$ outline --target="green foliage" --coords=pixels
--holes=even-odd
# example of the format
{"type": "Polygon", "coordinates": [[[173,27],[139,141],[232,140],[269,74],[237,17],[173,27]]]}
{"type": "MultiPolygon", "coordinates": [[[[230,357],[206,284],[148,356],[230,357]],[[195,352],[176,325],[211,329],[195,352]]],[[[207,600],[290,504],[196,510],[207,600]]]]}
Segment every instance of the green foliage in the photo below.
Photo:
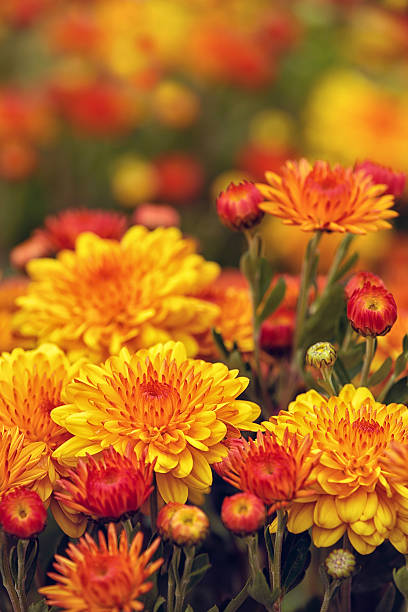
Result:
{"type": "Polygon", "coordinates": [[[380,367],[372,374],[368,380],[368,386],[373,386],[378,384],[384,381],[390,373],[392,368],[393,363],[391,357],[387,357],[380,367]]]}
{"type": "Polygon", "coordinates": [[[408,377],[406,376],[397,381],[388,391],[384,400],[386,404],[393,403],[404,403],[408,401],[408,377]]]}
{"type": "Polygon", "coordinates": [[[280,594],[279,589],[275,589],[272,593],[269,588],[265,577],[262,572],[257,572],[252,581],[248,589],[248,593],[254,600],[263,605],[268,609],[272,607],[277,600],[280,594]]]}
{"type": "Polygon", "coordinates": [[[194,559],[190,575],[190,578],[188,587],[187,592],[192,590],[204,577],[206,573],[211,567],[209,557],[207,553],[203,553],[196,556],[194,559]]]}
{"type": "Polygon", "coordinates": [[[257,316],[257,321],[259,325],[278,308],[282,301],[285,295],[286,289],[286,284],[282,276],[277,281],[275,285],[267,297],[261,311],[257,316]]]}
{"type": "Polygon", "coordinates": [[[344,290],[340,285],[333,285],[320,301],[318,307],[307,320],[304,326],[303,333],[300,342],[302,346],[306,348],[319,341],[333,341],[335,338],[335,332],[339,320],[343,313],[345,305],[344,290]]]}
{"type": "Polygon", "coordinates": [[[306,571],[310,564],[311,558],[310,548],[311,544],[311,538],[308,532],[304,532],[300,534],[294,534],[286,532],[283,545],[282,554],[282,584],[283,588],[286,593],[296,587],[303,579],[306,571]]]}
{"type": "Polygon", "coordinates": [[[390,612],[393,608],[396,592],[394,585],[390,583],[386,589],[380,601],[373,612],[390,612]]]}

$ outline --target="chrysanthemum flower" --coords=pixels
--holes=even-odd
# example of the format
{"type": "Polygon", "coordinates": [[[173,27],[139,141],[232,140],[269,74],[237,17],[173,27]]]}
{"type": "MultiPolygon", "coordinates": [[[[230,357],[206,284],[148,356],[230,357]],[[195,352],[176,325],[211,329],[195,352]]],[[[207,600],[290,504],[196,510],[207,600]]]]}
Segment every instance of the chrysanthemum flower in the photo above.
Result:
{"type": "Polygon", "coordinates": [[[264,525],[266,517],[266,512],[264,503],[256,496],[248,492],[242,492],[229,497],[224,498],[221,510],[221,518],[226,528],[238,535],[248,535],[255,532],[264,525]]]}
{"type": "Polygon", "coordinates": [[[101,454],[96,459],[90,456],[85,459],[80,459],[76,468],[68,471],[67,478],[58,481],[58,490],[55,495],[58,501],[75,512],[80,512],[94,519],[119,519],[127,515],[137,512],[152,492],[153,470],[152,464],[147,464],[144,459],[138,460],[130,443],[123,456],[116,452],[112,447],[103,450],[101,454]]]}
{"type": "Polygon", "coordinates": [[[7,428],[0,424],[0,496],[16,487],[31,487],[46,476],[47,472],[42,460],[45,448],[45,444],[39,441],[27,443],[24,434],[21,433],[17,427],[7,428]]]}
{"type": "Polygon", "coordinates": [[[50,341],[75,354],[86,354],[97,361],[117,353],[125,344],[134,350],[172,339],[181,340],[187,345],[190,354],[196,353],[198,348],[194,335],[210,329],[218,313],[218,307],[191,296],[203,289],[217,277],[219,269],[217,264],[206,261],[195,253],[192,241],[183,239],[177,228],[160,228],[150,232],[142,226],[135,226],[126,233],[121,242],[102,239],[91,233],[81,234],[77,241],[75,251],[60,251],[56,260],[46,259],[34,260],[28,264],[28,271],[32,279],[27,295],[17,300],[22,310],[16,314],[15,325],[24,335],[34,335],[42,341],[50,341]]]}
{"type": "Polygon", "coordinates": [[[234,448],[228,457],[228,461],[220,474],[225,480],[243,491],[249,491],[262,500],[265,505],[270,506],[268,513],[271,513],[278,508],[283,507],[295,499],[312,494],[310,476],[313,465],[313,458],[310,452],[311,442],[307,437],[301,442],[287,430],[280,441],[270,432],[264,433],[258,432],[256,440],[245,441],[242,450],[234,448]]]}
{"type": "Polygon", "coordinates": [[[99,545],[87,534],[76,544],[70,543],[67,552],[68,559],[56,554],[54,566],[55,571],[48,574],[57,583],[50,586],[43,587],[38,591],[46,597],[48,605],[74,612],[85,610],[96,612],[107,610],[111,612],[131,612],[145,609],[143,603],[139,601],[140,596],[149,591],[154,584],[147,579],[162,565],[163,558],[149,563],[159,545],[160,540],[156,539],[141,555],[143,536],[140,531],[129,546],[125,531],[122,531],[118,545],[114,524],[109,524],[107,541],[102,532],[99,532],[99,545]]]}
{"type": "Polygon", "coordinates": [[[62,351],[54,345],[47,344],[28,351],[18,348],[9,353],[3,353],[0,358],[0,374],[1,378],[0,399],[0,425],[6,428],[17,428],[24,436],[24,444],[41,443],[42,466],[41,475],[35,487],[41,498],[46,501],[50,496],[60,468],[57,461],[51,459],[52,451],[71,436],[68,432],[51,420],[50,413],[52,409],[61,404],[61,392],[65,385],[72,380],[78,369],[79,363],[72,365],[62,351]]]}
{"type": "Polygon", "coordinates": [[[4,279],[0,283],[0,353],[4,351],[10,351],[17,347],[28,348],[32,348],[35,344],[33,339],[21,336],[13,328],[13,315],[17,308],[15,302],[16,298],[26,293],[28,283],[28,279],[21,277],[12,277],[4,279]]]}
{"type": "Polygon", "coordinates": [[[304,231],[323,231],[360,234],[391,227],[387,220],[398,215],[391,209],[394,199],[390,194],[384,195],[385,186],[372,184],[371,178],[363,171],[357,171],[337,165],[331,168],[327,162],[317,161],[313,166],[304,158],[298,162],[288,161],[279,174],[268,172],[266,176],[269,185],[261,184],[256,185],[266,200],[259,205],[262,210],[282,219],[285,224],[299,226],[304,231]]]}
{"type": "Polygon", "coordinates": [[[229,371],[225,364],[188,359],[183,343],[168,342],[130,355],[127,349],[123,349],[117,357],[112,357],[100,366],[84,366],[79,377],[67,388],[65,398],[68,404],[52,411],[52,419],[75,436],[54,451],[55,458],[65,462],[87,453],[94,454],[111,445],[119,452],[123,453],[128,442],[134,443],[136,453],[139,458],[147,451],[146,460],[150,462],[156,461],[154,467],[159,492],[165,501],[185,502],[189,492],[206,492],[212,481],[211,465],[228,453],[223,441],[229,431],[239,435],[240,428],[255,431],[260,427],[252,422],[259,416],[260,408],[254,403],[236,399],[248,385],[248,378],[237,377],[238,370],[229,371]]]}
{"type": "Polygon", "coordinates": [[[103,238],[120,240],[126,230],[127,220],[123,214],[104,210],[78,209],[68,209],[54,216],[45,217],[44,228],[35,230],[29,239],[20,244],[13,249],[10,256],[12,264],[18,267],[23,267],[32,259],[55,253],[63,249],[74,249],[77,237],[84,232],[92,232],[103,238]]]}
{"type": "Polygon", "coordinates": [[[362,170],[371,177],[372,182],[375,184],[385,185],[387,189],[386,192],[397,197],[401,196],[404,190],[406,181],[406,174],[403,172],[397,172],[386,166],[374,162],[370,160],[366,160],[355,165],[355,170],[362,170]]]}
{"type": "Polygon", "coordinates": [[[408,491],[404,487],[398,490],[391,483],[392,479],[384,465],[384,459],[393,440],[406,444],[408,439],[408,409],[402,404],[384,405],[376,401],[368,389],[346,385],[338,396],[327,399],[312,390],[300,395],[289,406],[287,411],[282,411],[263,425],[280,437],[288,428],[301,439],[307,436],[312,440],[312,453],[321,453],[311,474],[317,481],[313,486],[315,493],[302,500],[295,500],[288,509],[288,530],[294,533],[299,533],[312,527],[312,538],[317,547],[333,546],[347,531],[350,542],[360,554],[369,554],[386,539],[390,540],[399,551],[408,553],[408,522],[403,519],[408,507],[408,491]]]}
{"type": "Polygon", "coordinates": [[[43,530],[46,522],[47,514],[44,504],[38,494],[34,491],[23,487],[14,490],[4,495],[0,502],[0,524],[5,532],[24,539],[30,538],[35,536],[43,530]]]}
{"type": "Polygon", "coordinates": [[[361,335],[374,337],[383,335],[389,332],[397,318],[397,307],[393,295],[383,287],[379,286],[374,286],[368,282],[360,289],[356,289],[347,302],[347,317],[354,330],[361,335]]]}

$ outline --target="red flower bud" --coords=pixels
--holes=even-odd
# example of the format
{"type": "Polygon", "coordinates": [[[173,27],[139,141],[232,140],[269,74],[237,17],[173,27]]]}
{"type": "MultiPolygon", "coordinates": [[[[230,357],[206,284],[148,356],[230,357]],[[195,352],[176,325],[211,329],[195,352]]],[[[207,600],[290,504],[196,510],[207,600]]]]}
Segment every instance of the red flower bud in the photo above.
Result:
{"type": "Polygon", "coordinates": [[[36,492],[22,487],[4,495],[0,503],[0,522],[5,532],[16,536],[23,539],[34,537],[43,530],[46,522],[47,512],[41,499],[36,492]]]}
{"type": "Polygon", "coordinates": [[[349,300],[347,306],[347,316],[354,330],[363,336],[369,336],[373,337],[386,334],[390,330],[397,318],[397,307],[393,295],[383,287],[379,286],[374,286],[369,283],[365,283],[363,288],[355,290],[349,300]]]}
{"type": "Polygon", "coordinates": [[[258,497],[251,493],[247,492],[243,492],[234,495],[230,497],[226,497],[223,501],[221,512],[221,518],[226,528],[238,535],[248,535],[257,531],[264,524],[266,517],[266,511],[264,503],[258,497]]]}
{"type": "Polygon", "coordinates": [[[222,223],[231,229],[240,231],[244,229],[249,229],[258,224],[264,215],[264,212],[259,209],[259,205],[264,199],[261,193],[253,183],[247,181],[243,181],[237,185],[231,182],[225,191],[221,192],[217,199],[217,212],[222,223]]]}

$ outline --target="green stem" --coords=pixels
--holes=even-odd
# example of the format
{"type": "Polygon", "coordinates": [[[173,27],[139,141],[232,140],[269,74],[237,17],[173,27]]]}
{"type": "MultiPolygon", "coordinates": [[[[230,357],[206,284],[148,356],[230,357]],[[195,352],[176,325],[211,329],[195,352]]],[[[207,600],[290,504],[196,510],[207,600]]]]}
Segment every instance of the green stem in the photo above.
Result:
{"type": "MultiPolygon", "coordinates": [[[[275,535],[273,567],[273,590],[281,589],[281,562],[283,538],[285,533],[286,517],[285,511],[281,509],[277,509],[277,530],[275,535]]],[[[276,612],[280,612],[281,608],[281,599],[279,598],[275,605],[276,612]]]]}
{"type": "Polygon", "coordinates": [[[0,536],[1,558],[0,569],[4,586],[8,593],[13,610],[13,612],[25,612],[21,607],[20,602],[14,585],[9,562],[9,549],[7,539],[5,533],[0,529],[0,536]]]}
{"type": "Polygon", "coordinates": [[[393,372],[389,379],[381,391],[378,396],[377,401],[382,403],[384,401],[387,394],[389,390],[393,385],[396,379],[395,373],[393,372]]]}
{"type": "Polygon", "coordinates": [[[343,239],[338,248],[335,255],[331,266],[327,275],[327,278],[325,286],[320,296],[315,301],[312,306],[312,311],[315,312],[327,294],[329,290],[335,281],[341,265],[346,255],[351,243],[355,237],[353,234],[347,234],[343,239]]]}
{"type": "Polygon", "coordinates": [[[332,376],[333,371],[332,368],[323,367],[322,366],[321,371],[322,378],[325,384],[325,388],[329,391],[329,396],[332,395],[336,395],[337,393],[333,383],[332,376]]]}
{"type": "Polygon", "coordinates": [[[179,575],[178,575],[180,559],[180,548],[174,545],[173,548],[173,552],[170,566],[168,576],[168,582],[167,605],[167,612],[174,612],[174,601],[176,584],[178,584],[179,580],[179,575]]]}
{"type": "Polygon", "coordinates": [[[249,577],[241,591],[231,600],[223,612],[234,612],[241,607],[248,597],[248,590],[251,583],[251,579],[249,577]]]}
{"type": "Polygon", "coordinates": [[[176,586],[175,597],[175,605],[174,612],[182,612],[183,608],[184,600],[186,595],[195,554],[195,549],[194,545],[189,547],[184,547],[185,559],[183,574],[181,579],[176,586]]]}
{"type": "MultiPolygon", "coordinates": [[[[352,576],[342,581],[340,587],[340,604],[342,612],[351,612],[351,592],[352,576]]],[[[350,542],[346,531],[343,537],[342,547],[346,550],[352,551],[352,547],[350,542]]]]}
{"type": "Polygon", "coordinates": [[[133,530],[133,526],[130,518],[121,521],[122,523],[123,529],[125,530],[129,544],[130,544],[130,538],[133,530]]]}
{"type": "Polygon", "coordinates": [[[18,566],[17,577],[16,590],[19,600],[22,612],[23,611],[27,610],[27,602],[25,585],[26,573],[25,563],[26,559],[26,553],[29,542],[29,540],[25,539],[19,539],[17,545],[17,558],[18,566]]]}
{"type": "Polygon", "coordinates": [[[302,267],[300,289],[297,306],[295,335],[294,340],[294,347],[296,360],[299,360],[299,355],[297,354],[301,346],[299,346],[302,335],[307,312],[309,291],[312,280],[312,274],[314,267],[317,247],[322,235],[321,231],[317,231],[309,242],[307,247],[305,256],[302,267]]]}
{"type": "Polygon", "coordinates": [[[326,587],[324,594],[324,598],[321,607],[320,612],[328,612],[331,599],[336,589],[339,585],[341,581],[335,580],[330,584],[330,585],[326,587]]]}
{"type": "Polygon", "coordinates": [[[375,350],[375,337],[368,336],[366,339],[366,348],[364,360],[362,369],[361,374],[360,386],[367,386],[367,384],[371,363],[374,356],[375,350]]]}

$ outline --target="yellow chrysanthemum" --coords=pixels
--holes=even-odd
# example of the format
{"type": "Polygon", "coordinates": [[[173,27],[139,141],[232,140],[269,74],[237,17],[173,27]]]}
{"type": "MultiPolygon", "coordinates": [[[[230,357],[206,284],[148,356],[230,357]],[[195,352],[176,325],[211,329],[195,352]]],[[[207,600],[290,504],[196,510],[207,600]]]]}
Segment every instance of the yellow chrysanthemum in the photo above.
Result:
{"type": "Polygon", "coordinates": [[[46,468],[43,464],[42,460],[45,444],[42,442],[35,442],[27,443],[24,435],[15,427],[9,429],[0,425],[0,496],[9,491],[17,487],[31,487],[39,480],[45,477],[46,473],[46,468]]]}
{"type": "Polygon", "coordinates": [[[80,364],[71,365],[62,351],[54,345],[45,344],[34,350],[15,349],[10,353],[3,353],[0,358],[0,425],[8,429],[17,427],[20,433],[24,434],[24,444],[29,446],[33,443],[41,443],[42,453],[42,464],[41,477],[34,488],[45,502],[50,496],[59,470],[58,463],[51,458],[53,451],[71,436],[68,432],[51,420],[50,413],[52,409],[61,404],[61,392],[65,385],[72,380],[80,364]]]}
{"type": "Polygon", "coordinates": [[[353,385],[346,385],[338,396],[326,399],[313,390],[300,395],[289,406],[288,411],[282,411],[263,426],[281,436],[286,428],[302,437],[309,435],[312,440],[312,453],[321,453],[312,474],[316,479],[316,494],[301,500],[297,500],[289,507],[288,529],[296,534],[312,527],[312,538],[317,547],[333,546],[346,531],[350,542],[360,554],[369,554],[387,538],[402,552],[408,552],[408,521],[397,518],[406,515],[408,507],[408,489],[393,484],[384,462],[392,442],[408,443],[408,408],[401,404],[384,405],[376,401],[370,391],[363,387],[355,389],[353,385]]]}
{"type": "Polygon", "coordinates": [[[15,325],[24,335],[34,335],[41,341],[54,342],[73,355],[84,354],[96,362],[106,358],[111,354],[117,354],[124,345],[133,350],[149,347],[161,341],[180,340],[186,344],[190,355],[194,355],[198,348],[194,336],[210,328],[219,311],[217,306],[192,297],[213,281],[219,273],[219,265],[205,260],[195,253],[193,241],[184,239],[177,228],[160,228],[150,232],[142,226],[133,226],[120,241],[103,239],[87,232],[79,236],[75,251],[61,251],[55,259],[38,259],[28,263],[28,271],[32,279],[27,295],[17,300],[22,310],[16,314],[15,325]]]}
{"type": "Polygon", "coordinates": [[[13,314],[16,309],[15,301],[17,297],[25,294],[28,283],[27,279],[23,277],[13,277],[0,281],[0,353],[4,351],[10,351],[16,347],[31,348],[36,345],[33,339],[20,336],[13,328],[13,314]]]}
{"type": "Polygon", "coordinates": [[[257,184],[266,201],[258,205],[262,210],[282,219],[285,224],[299,226],[301,230],[308,232],[317,230],[333,232],[360,234],[391,227],[387,220],[397,216],[396,212],[390,209],[395,201],[391,194],[384,195],[386,186],[372,184],[370,176],[363,171],[358,171],[338,165],[331,168],[327,162],[317,161],[313,166],[304,158],[298,162],[288,161],[282,170],[280,175],[272,172],[266,172],[266,178],[269,184],[257,184]]]}
{"type": "Polygon", "coordinates": [[[80,377],[67,387],[65,394],[67,405],[54,409],[51,415],[55,422],[74,435],[54,452],[54,458],[70,463],[74,457],[97,453],[110,445],[123,454],[128,442],[133,442],[139,458],[146,449],[146,461],[156,461],[154,468],[159,492],[165,501],[186,502],[187,496],[207,491],[212,482],[210,464],[218,461],[228,453],[223,441],[228,431],[238,436],[241,429],[255,431],[260,427],[252,422],[260,415],[260,408],[255,403],[235,399],[246,389],[249,380],[238,376],[238,370],[229,371],[225,364],[188,359],[183,343],[168,342],[130,355],[126,348],[100,366],[84,366],[80,377]]]}

